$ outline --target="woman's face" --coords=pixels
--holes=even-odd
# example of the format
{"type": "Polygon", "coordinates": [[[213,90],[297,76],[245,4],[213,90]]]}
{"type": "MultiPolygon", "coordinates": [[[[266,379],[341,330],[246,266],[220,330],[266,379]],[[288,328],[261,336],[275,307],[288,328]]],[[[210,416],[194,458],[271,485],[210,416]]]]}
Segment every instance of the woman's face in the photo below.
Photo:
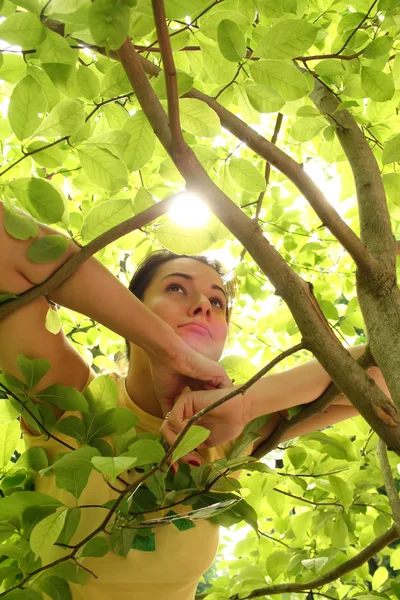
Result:
{"type": "Polygon", "coordinates": [[[168,261],[160,266],[146,290],[144,296],[143,301],[151,310],[172,327],[177,334],[191,347],[202,354],[214,360],[219,360],[227,337],[228,327],[226,316],[226,308],[227,302],[222,279],[213,268],[194,259],[188,258],[178,258],[168,261]]]}

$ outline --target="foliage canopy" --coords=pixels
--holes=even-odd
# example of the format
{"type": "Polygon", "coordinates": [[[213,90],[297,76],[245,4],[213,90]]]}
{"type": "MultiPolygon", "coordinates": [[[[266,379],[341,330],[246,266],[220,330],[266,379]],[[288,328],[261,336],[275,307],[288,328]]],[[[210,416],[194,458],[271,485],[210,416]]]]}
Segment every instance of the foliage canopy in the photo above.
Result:
{"type": "MultiPolygon", "coordinates": [[[[124,529],[120,524],[139,523],[140,505],[150,512],[170,503],[183,491],[195,512],[184,518],[171,511],[166,517],[182,530],[194,526],[197,518],[213,518],[243,534],[230,555],[219,557],[218,574],[204,592],[209,600],[260,596],[255,590],[269,586],[262,595],[289,592],[300,599],[305,589],[330,598],[400,598],[400,551],[392,528],[393,518],[376,451],[377,436],[363,417],[300,438],[275,454],[275,465],[237,456],[253,438],[257,423],[250,425],[227,460],[194,471],[182,465],[175,478],[162,467],[166,452],[157,436],[135,436],[135,418],[117,406],[113,381],[103,373],[113,371],[124,344],[115,333],[85,317],[63,309],[49,309],[45,326],[56,334],[62,325],[72,343],[100,375],[86,394],[58,385],[41,392],[42,400],[66,411],[81,411],[58,422],[47,405],[35,406],[28,393],[49,368],[45,360],[20,357],[21,381],[3,375],[0,414],[0,594],[10,598],[71,598],[67,581],[84,584],[85,573],[78,565],[84,556],[102,556],[110,549],[123,556],[132,548],[154,551],[153,521],[144,529],[124,529]],[[80,521],[79,498],[93,468],[112,484],[132,467],[147,477],[143,494],[107,507],[119,516],[103,536],[98,534],[77,549],[74,559],[41,571],[41,555],[55,543],[68,545],[80,521]],[[68,435],[74,444],[51,465],[43,449],[24,450],[17,419],[21,411],[33,427],[42,422],[48,432],[68,435]],[[33,475],[38,472],[53,471],[58,486],[74,494],[76,507],[32,491],[33,475]],[[340,567],[367,546],[372,550],[347,571],[340,567]],[[239,484],[225,469],[244,471],[239,484]]],[[[180,122],[185,140],[210,178],[251,223],[257,223],[257,234],[271,243],[288,267],[310,284],[327,325],[346,346],[367,341],[365,320],[374,320],[356,296],[356,271],[363,263],[360,249],[344,225],[361,237],[371,255],[385,262],[386,255],[367,231],[375,229],[383,242],[388,239],[384,224],[385,200],[373,204],[363,189],[384,185],[393,233],[397,237],[400,221],[400,122],[397,114],[400,100],[400,2],[392,0],[165,0],[167,23],[176,73],[180,122]],[[356,162],[369,146],[378,164],[376,174],[356,162]],[[315,184],[321,186],[340,217],[338,226],[316,192],[315,184]],[[352,145],[350,122],[357,125],[363,141],[352,145]]],[[[164,75],[152,4],[146,0],[0,0],[0,134],[2,159],[0,187],[9,235],[25,240],[37,236],[36,218],[60,232],[31,243],[29,259],[46,263],[64,255],[67,234],[84,245],[184,188],[183,167],[169,147],[162,118],[157,128],[137,84],[133,91],[129,59],[118,51],[129,36],[161,107],[167,110],[169,78],[164,75]]],[[[96,257],[126,284],[140,259],[161,245],[180,254],[216,251],[234,267],[241,289],[232,321],[230,347],[223,362],[234,382],[243,383],[281,351],[302,341],[306,327],[285,300],[296,292],[281,289],[256,259],[253,247],[236,239],[228,212],[219,210],[216,198],[203,198],[214,213],[202,226],[181,221],[168,212],[99,249],[96,257]]],[[[175,452],[175,456],[197,446],[205,432],[195,425],[175,452]]],[[[310,356],[301,349],[277,368],[286,368],[310,356]]],[[[375,342],[374,360],[385,368],[384,348],[375,342]]],[[[185,196],[177,211],[182,213],[189,200],[185,196]]],[[[390,322],[395,345],[397,321],[390,322]]],[[[320,346],[306,347],[319,357],[320,346]]],[[[396,382],[391,393],[398,407],[396,382]]],[[[397,475],[397,457],[389,458],[397,475]]],[[[9,294],[0,299],[11,305],[9,294]]]]}

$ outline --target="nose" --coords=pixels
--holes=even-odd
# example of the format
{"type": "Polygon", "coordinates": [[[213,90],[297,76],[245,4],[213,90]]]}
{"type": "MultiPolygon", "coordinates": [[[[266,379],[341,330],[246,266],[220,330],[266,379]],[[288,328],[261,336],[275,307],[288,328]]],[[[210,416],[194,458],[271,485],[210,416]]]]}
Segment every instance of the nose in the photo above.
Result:
{"type": "Polygon", "coordinates": [[[203,315],[208,318],[211,314],[211,304],[208,298],[203,295],[199,295],[191,306],[189,310],[190,316],[201,316],[203,315]]]}

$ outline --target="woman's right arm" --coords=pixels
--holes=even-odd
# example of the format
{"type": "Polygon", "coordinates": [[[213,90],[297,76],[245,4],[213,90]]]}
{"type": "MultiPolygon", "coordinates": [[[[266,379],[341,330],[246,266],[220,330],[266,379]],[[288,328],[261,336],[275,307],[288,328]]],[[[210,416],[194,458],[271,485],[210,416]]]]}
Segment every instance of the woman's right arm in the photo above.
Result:
{"type": "MultiPolygon", "coordinates": [[[[182,390],[176,388],[176,378],[171,375],[178,373],[218,385],[227,379],[221,366],[191,350],[169,326],[152,312],[139,300],[111,273],[93,257],[84,263],[63,283],[49,294],[50,300],[90,317],[144,349],[158,372],[164,395],[172,399],[182,390]]],[[[41,264],[32,262],[28,257],[28,249],[33,240],[18,240],[8,235],[4,228],[3,219],[3,208],[0,203],[0,254],[2,265],[0,280],[1,290],[18,294],[44,281],[73,254],[79,251],[79,247],[71,240],[66,251],[61,258],[50,263],[41,264]]],[[[15,351],[10,358],[8,349],[2,349],[0,356],[0,366],[3,370],[13,374],[16,368],[15,351]]],[[[41,224],[38,238],[55,233],[50,227],[41,224]]],[[[13,323],[22,322],[19,316],[24,309],[20,309],[4,320],[6,322],[14,316],[13,323]]],[[[43,308],[41,325],[44,330],[44,321],[45,313],[43,308]]],[[[34,301],[40,301],[48,306],[44,297],[34,301]]],[[[19,354],[24,352],[18,341],[19,354]]],[[[26,326],[30,328],[31,324],[27,318],[26,326]]],[[[12,335],[12,327],[8,334],[12,335]]]]}

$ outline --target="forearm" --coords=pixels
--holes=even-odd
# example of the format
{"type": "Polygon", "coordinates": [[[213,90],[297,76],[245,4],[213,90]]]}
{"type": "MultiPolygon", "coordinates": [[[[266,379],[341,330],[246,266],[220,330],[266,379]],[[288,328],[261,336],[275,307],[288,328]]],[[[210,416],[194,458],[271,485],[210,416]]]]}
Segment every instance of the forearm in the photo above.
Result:
{"type": "Polygon", "coordinates": [[[150,356],[170,358],[178,341],[173,329],[160,319],[129,291],[119,280],[94,258],[90,258],[82,265],[62,284],[50,294],[50,299],[59,304],[88,316],[101,323],[118,334],[144,349],[150,356]]]}
{"type": "MultiPolygon", "coordinates": [[[[244,396],[249,421],[261,415],[274,413],[312,402],[318,398],[330,384],[332,380],[320,364],[314,359],[288,370],[262,378],[247,391],[244,396]]],[[[380,370],[375,367],[368,370],[370,375],[388,396],[388,391],[380,370]]],[[[333,404],[345,407],[351,406],[350,401],[344,396],[340,394],[333,404]]],[[[365,345],[353,347],[348,351],[357,359],[365,350],[365,345]]]]}
{"type": "MultiPolygon", "coordinates": [[[[55,302],[92,318],[146,350],[150,354],[161,358],[173,356],[175,345],[179,340],[171,328],[148,309],[115,277],[93,257],[84,263],[62,284],[49,294],[49,298],[55,302]]],[[[43,282],[75,253],[79,252],[79,247],[71,240],[64,255],[59,259],[50,263],[40,264],[32,262],[28,257],[28,248],[33,240],[18,240],[8,235],[0,222],[0,253],[2,257],[2,273],[0,284],[6,290],[13,279],[13,273],[27,283],[19,287],[23,291],[43,282]]],[[[38,238],[59,232],[41,224],[38,238]]],[[[0,202],[0,221],[3,217],[0,202]]]]}

